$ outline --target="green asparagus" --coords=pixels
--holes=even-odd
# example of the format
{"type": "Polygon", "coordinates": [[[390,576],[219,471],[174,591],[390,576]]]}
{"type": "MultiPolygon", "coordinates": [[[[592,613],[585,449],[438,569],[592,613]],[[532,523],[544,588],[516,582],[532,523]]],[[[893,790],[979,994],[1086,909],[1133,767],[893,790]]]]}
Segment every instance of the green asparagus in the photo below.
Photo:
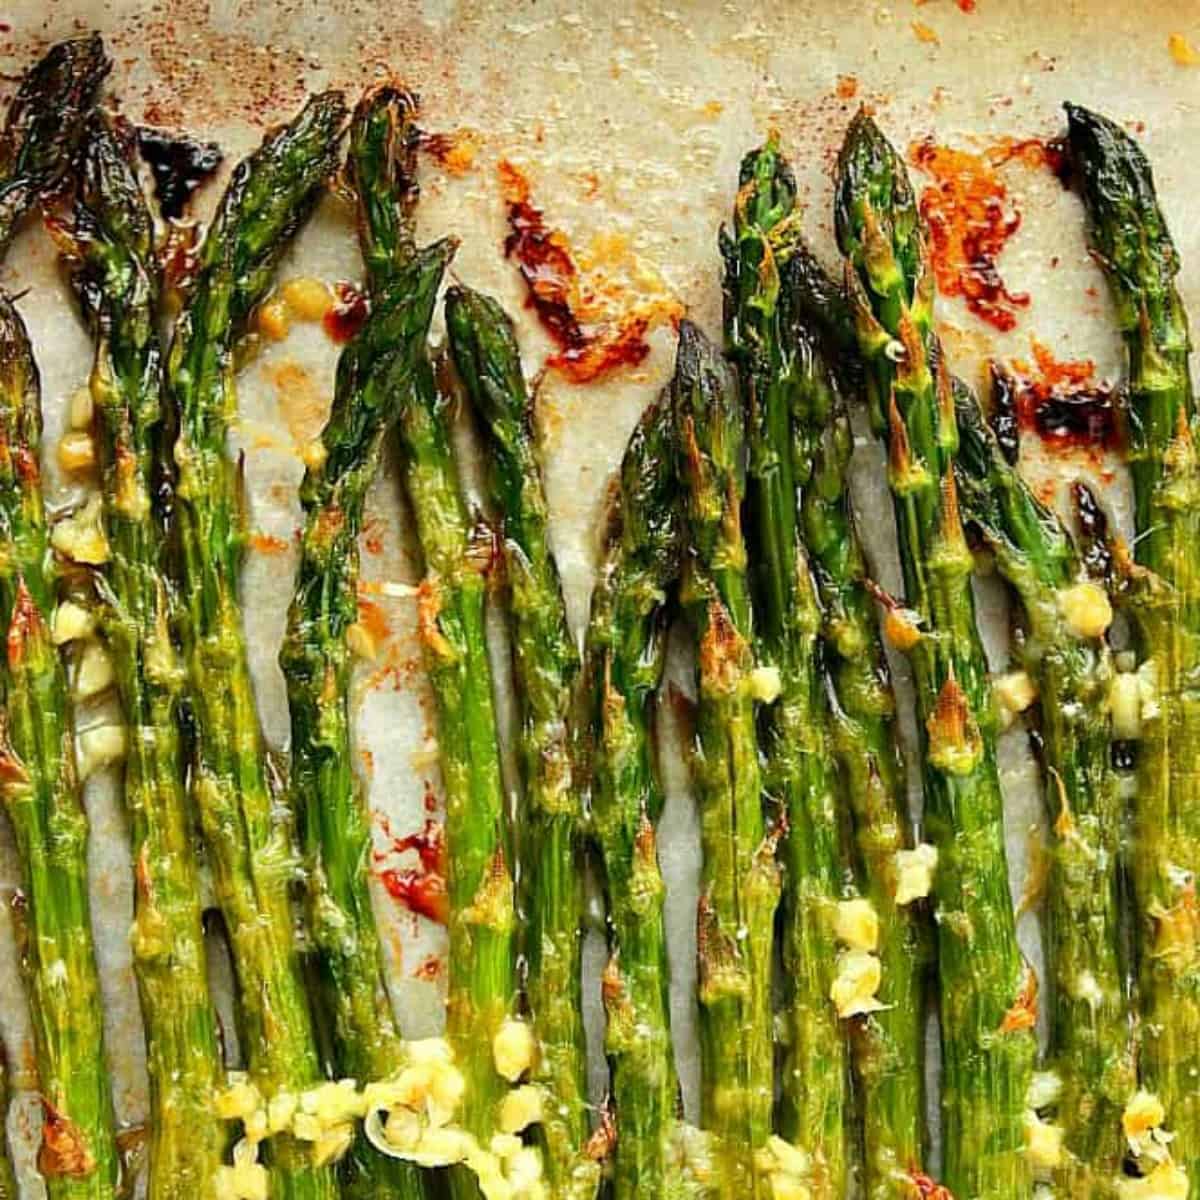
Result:
{"type": "MultiPolygon", "coordinates": [[[[31,1009],[43,1120],[39,1165],[51,1199],[114,1196],[118,1167],[101,1017],[101,998],[90,923],[87,865],[87,818],[81,801],[66,676],[50,631],[56,584],[40,480],[41,418],[39,381],[26,329],[12,301],[0,292],[0,617],[7,632],[7,659],[0,724],[0,790],[15,834],[22,870],[18,931],[31,1009]]],[[[0,256],[4,253],[22,216],[68,169],[96,94],[109,66],[101,39],[93,36],[57,44],[28,72],[8,110],[0,146],[0,256]]],[[[6,1187],[11,1185],[11,1168],[5,1152],[0,1170],[6,1187]]]]}
{"type": "Polygon", "coordinates": [[[592,826],[601,854],[608,907],[610,958],[602,982],[607,1019],[605,1047],[611,1066],[617,1137],[612,1167],[614,1200],[631,1200],[642,1195],[667,1196],[676,1177],[669,1151],[679,1089],[672,1049],[668,992],[669,972],[663,908],[665,891],[658,860],[655,828],[665,803],[656,771],[653,741],[653,699],[663,681],[669,596],[679,572],[680,534],[670,396],[665,395],[647,408],[629,443],[610,496],[605,552],[592,601],[585,647],[584,683],[592,826]]]}
{"type": "Polygon", "coordinates": [[[6,1055],[0,1046],[0,1149],[0,1200],[18,1200],[16,1180],[9,1152],[6,1124],[10,1101],[9,1069],[6,1055]]]}
{"type": "MultiPolygon", "coordinates": [[[[440,281],[454,248],[446,241],[418,253],[406,237],[404,261],[397,251],[393,267],[375,291],[372,315],[340,358],[332,412],[300,489],[305,516],[296,586],[280,660],[287,682],[292,732],[291,787],[299,808],[308,885],[309,923],[319,962],[321,1014],[331,1025],[336,1071],[362,1081],[389,1078],[404,1066],[403,1048],[383,976],[380,944],[369,892],[367,868],[371,844],[369,811],[353,770],[349,704],[352,662],[346,633],[357,617],[360,533],[367,490],[376,474],[384,445],[421,359],[440,281]]],[[[362,220],[385,240],[408,226],[391,224],[397,205],[407,205],[414,168],[413,99],[389,85],[370,91],[355,111],[350,138],[351,177],[359,192],[362,220]]],[[[415,1166],[380,1155],[360,1140],[342,1162],[343,1196],[420,1197],[423,1187],[415,1166]]]]}
{"type": "Polygon", "coordinates": [[[1195,447],[1197,413],[1188,364],[1190,345],[1187,318],[1175,280],[1180,263],[1156,197],[1151,168],[1136,142],[1114,122],[1078,106],[1067,105],[1070,143],[1090,220],[1090,243],[1108,278],[1128,356],[1127,455],[1133,480],[1136,568],[1130,603],[1139,655],[1156,679],[1156,703],[1146,706],[1138,754],[1138,777],[1133,809],[1133,865],[1142,1082],[1165,1106],[1173,1159],[1188,1172],[1188,1196],[1200,1197],[1200,998],[1200,922],[1195,893],[1200,860],[1200,779],[1195,766],[1195,748],[1200,737],[1200,706],[1195,681],[1200,665],[1200,476],[1195,447]]]}
{"type": "MultiPolygon", "coordinates": [[[[486,1146],[495,1131],[497,1106],[507,1085],[497,1066],[510,1060],[503,1044],[521,1037],[504,1038],[515,993],[515,924],[514,885],[506,850],[503,791],[485,626],[485,594],[493,547],[487,529],[469,517],[459,482],[452,439],[453,398],[426,358],[400,409],[398,435],[405,486],[413,511],[425,574],[417,601],[419,628],[438,715],[438,740],[446,799],[447,888],[450,912],[449,929],[447,1034],[466,1084],[462,1125],[486,1146]]],[[[453,1196],[465,1200],[478,1196],[477,1182],[463,1169],[450,1173],[453,1196]]],[[[533,1063],[511,1064],[511,1074],[519,1075],[533,1063]]]]}
{"type": "Polygon", "coordinates": [[[157,330],[159,281],[154,253],[152,220],[138,181],[135,152],[108,117],[95,116],[83,153],[73,227],[59,234],[76,291],[97,343],[90,385],[94,404],[96,456],[102,479],[103,527],[112,554],[105,576],[102,628],[115,661],[117,687],[130,734],[124,781],[135,873],[135,915],[131,940],[144,1022],[151,1089],[148,1194],[151,1200],[190,1200],[211,1188],[225,1146],[225,1131],[212,1106],[224,1072],[208,984],[200,896],[178,728],[178,706],[184,671],[171,637],[174,597],[164,582],[165,534],[152,502],[155,446],[162,420],[162,352],[157,330]]]}
{"type": "MultiPolygon", "coordinates": [[[[294,934],[289,892],[297,873],[287,825],[270,792],[237,595],[243,540],[237,472],[226,451],[227,425],[234,409],[233,351],[250,315],[268,287],[280,255],[307,216],[336,160],[338,133],[345,112],[340,94],[326,93],[312,99],[296,119],[269,134],[259,150],[237,167],[201,248],[196,278],[175,332],[168,363],[168,388],[180,428],[173,456],[179,472],[174,517],[181,564],[182,636],[196,736],[193,791],[212,866],[215,891],[230,935],[251,1077],[266,1099],[283,1092],[296,1093],[320,1079],[321,1072],[294,934]]],[[[279,1199],[332,1197],[335,1193],[333,1170],[318,1163],[313,1147],[281,1134],[269,1143],[272,1194],[279,1199]]]]}
{"type": "Polygon", "coordinates": [[[1071,537],[1005,457],[969,388],[957,387],[955,402],[961,444],[955,465],[964,514],[978,528],[995,555],[997,566],[1020,600],[1024,617],[1016,654],[1024,673],[997,683],[1001,705],[1017,712],[1030,699],[1027,677],[1038,691],[1048,817],[1053,831],[1045,912],[1049,974],[1050,1043],[1046,1062],[1061,1090],[1054,1106],[1056,1123],[1063,1130],[1063,1148],[1044,1162],[1064,1196],[1113,1198],[1125,1148],[1120,1116],[1135,1087],[1130,1018],[1122,972],[1119,885],[1120,802],[1111,761],[1111,723],[1108,713],[1113,667],[1104,636],[1112,611],[1102,587],[1086,579],[1071,537]]]}
{"type": "Polygon", "coordinates": [[[40,195],[52,189],[68,171],[83,133],[84,122],[110,66],[101,37],[95,33],[57,43],[25,75],[8,109],[0,145],[0,259],[4,255],[20,221],[40,195]]]}
{"type": "Polygon", "coordinates": [[[64,667],[50,635],[56,584],[40,481],[41,414],[38,377],[25,327],[10,300],[0,293],[0,618],[8,634],[3,721],[0,725],[0,783],[22,866],[22,902],[18,908],[22,961],[29,992],[43,1117],[42,1144],[38,1164],[51,1198],[114,1197],[118,1170],[109,1082],[103,1046],[102,1004],[90,922],[87,863],[88,825],[77,776],[71,709],[64,667]]]}
{"type": "Polygon", "coordinates": [[[539,1054],[534,1076],[553,1098],[541,1123],[548,1183],[554,1196],[594,1197],[599,1183],[599,1165],[588,1153],[586,1046],[581,1013],[581,930],[583,895],[578,837],[582,815],[581,792],[573,760],[569,718],[579,670],[579,654],[568,626],[560,580],[549,541],[548,513],[529,400],[511,321],[493,299],[457,286],[446,295],[446,319],[454,365],[485,431],[489,463],[488,484],[492,502],[502,518],[504,565],[513,626],[514,678],[521,705],[518,753],[525,796],[518,820],[520,876],[525,882],[518,904],[528,924],[524,950],[528,970],[526,987],[539,1054]]]}
{"type": "Polygon", "coordinates": [[[1031,1174],[1025,1150],[1025,1110],[1035,1051],[1036,979],[1017,946],[1005,851],[1002,800],[995,758],[996,716],[970,588],[972,558],[963,533],[953,466],[958,441],[952,390],[933,324],[933,280],[916,203],[903,163],[870,118],[861,111],[850,126],[839,160],[836,221],[863,359],[873,428],[886,443],[907,602],[916,619],[911,650],[922,736],[926,826],[939,855],[933,888],[937,914],[943,1059],[942,1120],[946,1184],[959,1200],[1004,1200],[1030,1194],[1031,1174]]]}
{"type": "Polygon", "coordinates": [[[786,816],[787,832],[784,842],[784,1062],[781,1082],[780,1133],[809,1157],[809,1193],[816,1200],[841,1200],[847,1185],[847,1044],[831,994],[837,959],[835,924],[843,877],[839,842],[840,792],[830,741],[829,714],[819,640],[820,617],[810,569],[798,529],[799,482],[792,457],[791,415],[799,380],[796,346],[781,301],[780,275],[769,234],[794,214],[795,181],[773,138],[742,161],[732,232],[723,233],[726,350],[740,373],[748,442],[747,508],[752,559],[755,657],[777,669],[780,689],[764,716],[763,773],[767,792],[786,816]]]}
{"type": "Polygon", "coordinates": [[[878,919],[878,955],[881,965],[880,1008],[853,1025],[853,1062],[863,1117],[865,1187],[869,1200],[909,1200],[923,1165],[925,979],[931,954],[927,916],[917,898],[921,886],[906,875],[923,871],[919,851],[914,856],[893,692],[849,490],[848,469],[854,441],[845,405],[830,368],[802,288],[794,280],[798,270],[811,274],[813,264],[797,255],[783,269],[785,292],[791,297],[796,333],[799,384],[793,413],[799,462],[811,464],[803,484],[803,534],[813,559],[822,611],[823,639],[834,692],[834,741],[853,818],[856,876],[878,919]]]}
{"type": "Polygon", "coordinates": [[[703,864],[698,920],[700,1035],[703,1076],[702,1125],[716,1137],[721,1197],[764,1197],[768,1187],[753,1162],[771,1132],[773,1049],[770,986],[774,916],[781,888],[775,858],[777,832],[765,828],[756,737],[750,601],[740,514],[745,484],[743,415],[731,377],[721,357],[695,325],[681,322],[676,374],[671,384],[688,549],[680,592],[699,650],[699,689],[694,774],[700,805],[703,864]]]}

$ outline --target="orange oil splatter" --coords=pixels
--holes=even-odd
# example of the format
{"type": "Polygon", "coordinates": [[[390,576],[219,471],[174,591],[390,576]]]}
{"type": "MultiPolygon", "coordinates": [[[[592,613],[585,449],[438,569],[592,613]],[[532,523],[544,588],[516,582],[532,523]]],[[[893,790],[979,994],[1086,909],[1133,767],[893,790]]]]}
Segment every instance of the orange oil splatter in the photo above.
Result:
{"type": "Polygon", "coordinates": [[[591,279],[581,271],[565,234],[546,225],[542,211],[532,204],[529,180],[513,163],[503,159],[498,168],[503,196],[508,208],[509,234],[504,243],[505,256],[515,260],[528,289],[528,300],[546,331],[561,349],[546,362],[576,384],[594,381],[623,366],[636,366],[650,353],[646,335],[653,326],[680,319],[683,307],[672,297],[659,296],[646,302],[632,304],[627,289],[612,286],[610,281],[591,279]]]}
{"type": "Polygon", "coordinates": [[[971,312],[1004,332],[1016,324],[1018,310],[1029,306],[1028,294],[1010,292],[1000,274],[996,259],[1021,225],[1021,212],[1010,203],[1006,185],[998,169],[1013,160],[1031,167],[1047,166],[1061,176],[1065,159],[1057,144],[1040,140],[1003,138],[978,153],[942,146],[929,139],[914,143],[908,152],[911,163],[934,180],[920,195],[920,210],[930,230],[932,258],[938,288],[944,296],[962,296],[971,312]]]}

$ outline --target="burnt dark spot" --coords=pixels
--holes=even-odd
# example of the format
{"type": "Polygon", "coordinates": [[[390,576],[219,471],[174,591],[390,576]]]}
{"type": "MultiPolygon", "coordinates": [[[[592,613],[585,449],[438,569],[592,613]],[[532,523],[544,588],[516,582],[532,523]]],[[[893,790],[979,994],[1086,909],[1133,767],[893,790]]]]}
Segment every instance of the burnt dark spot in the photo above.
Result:
{"type": "Polygon", "coordinates": [[[150,168],[155,184],[155,191],[163,216],[172,220],[181,216],[197,188],[217,170],[224,158],[219,147],[215,142],[199,142],[188,137],[148,126],[138,126],[136,132],[139,151],[150,168]]]}

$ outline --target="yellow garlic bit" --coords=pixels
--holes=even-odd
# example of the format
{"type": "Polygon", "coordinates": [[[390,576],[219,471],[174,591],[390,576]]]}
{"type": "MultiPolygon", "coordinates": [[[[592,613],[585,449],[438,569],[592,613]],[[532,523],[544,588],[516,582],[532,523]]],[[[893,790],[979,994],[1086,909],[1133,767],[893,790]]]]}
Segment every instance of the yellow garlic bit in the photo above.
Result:
{"type": "Polygon", "coordinates": [[[532,1067],[536,1050],[534,1035],[528,1023],[510,1018],[502,1023],[493,1040],[493,1059],[498,1074],[511,1082],[515,1082],[532,1067]]]}
{"type": "Polygon", "coordinates": [[[863,950],[850,950],[838,956],[837,972],[830,989],[830,996],[840,1017],[844,1018],[880,1010],[885,1007],[877,998],[876,994],[882,981],[882,967],[878,957],[863,950]]]}
{"type": "Polygon", "coordinates": [[[897,851],[895,856],[896,884],[895,902],[899,907],[929,895],[938,858],[938,851],[932,844],[922,843],[913,849],[897,851]]]}
{"type": "Polygon", "coordinates": [[[748,682],[750,695],[755,699],[763,703],[771,703],[779,696],[781,689],[781,679],[779,669],[774,666],[760,666],[755,668],[749,673],[748,682]]]}
{"type": "Polygon", "coordinates": [[[1041,1120],[1034,1113],[1027,1113],[1025,1124],[1025,1135],[1027,1156],[1032,1167],[1039,1172],[1048,1172],[1060,1166],[1063,1160],[1064,1131],[1061,1127],[1041,1120]]]}
{"type": "Polygon", "coordinates": [[[336,301],[331,288],[321,280],[311,277],[296,277],[284,282],[279,291],[279,296],[292,316],[302,321],[313,322],[321,321],[334,305],[336,301]]]}
{"type": "Polygon", "coordinates": [[[1068,628],[1076,636],[1084,638],[1095,638],[1104,634],[1112,623],[1113,612],[1108,595],[1102,587],[1092,581],[1082,581],[1060,591],[1058,595],[1058,606],[1068,628]]]}
{"type": "Polygon", "coordinates": [[[109,561],[110,550],[102,525],[102,498],[97,494],[89,498],[85,504],[74,513],[58,521],[52,529],[51,544],[57,552],[74,562],[87,565],[101,565],[109,561]]]}
{"type": "Polygon", "coordinates": [[[71,601],[63,601],[55,610],[52,622],[51,638],[54,644],[58,646],[89,637],[95,632],[97,624],[95,616],[90,610],[71,601]]]}
{"type": "Polygon", "coordinates": [[[875,951],[879,946],[879,918],[871,902],[863,897],[841,901],[837,905],[834,930],[836,938],[850,950],[875,951]]]}

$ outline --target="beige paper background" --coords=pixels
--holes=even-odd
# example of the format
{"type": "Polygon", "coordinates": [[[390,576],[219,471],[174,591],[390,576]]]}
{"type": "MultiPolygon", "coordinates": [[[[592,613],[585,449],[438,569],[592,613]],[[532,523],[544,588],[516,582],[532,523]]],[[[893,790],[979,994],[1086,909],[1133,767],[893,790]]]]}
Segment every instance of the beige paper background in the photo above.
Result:
{"type": "MultiPolygon", "coordinates": [[[[1174,30],[1200,41],[1200,6],[1193,0],[1133,4],[983,0],[967,15],[952,1],[819,4],[490,3],[230,0],[127,2],[12,0],[0,14],[0,70],[14,76],[51,40],[92,27],[106,34],[115,63],[109,93],[128,116],[218,139],[232,162],[258,141],[263,125],[290,115],[308,90],[345,85],[354,99],[362,85],[393,72],[422,94],[427,129],[474,128],[481,146],[472,171],[457,178],[422,160],[421,237],[454,231],[462,240],[453,274],[502,298],[517,317],[531,376],[551,348],[523,307],[520,280],[499,249],[506,229],[495,163],[506,156],[524,168],[548,221],[585,249],[597,235],[620,234],[712,334],[720,333],[716,229],[731,205],[740,155],[776,126],[797,170],[814,243],[832,260],[829,171],[846,121],[863,98],[898,145],[926,135],[965,148],[991,136],[1056,136],[1067,97],[1138,123],[1184,260],[1184,299],[1200,303],[1200,228],[1193,211],[1200,184],[1200,69],[1177,66],[1165,45],[1174,30]],[[840,76],[857,78],[855,100],[836,94],[840,76]],[[941,39],[933,45],[915,36],[918,20],[941,39]]],[[[299,326],[287,341],[269,346],[241,378],[239,445],[246,449],[254,528],[288,543],[285,554],[250,553],[243,594],[262,717],[269,742],[284,748],[288,728],[283,687],[275,662],[291,585],[300,464],[293,451],[298,402],[316,423],[331,394],[336,348],[314,328],[299,326]]],[[[988,354],[1026,355],[1034,333],[1062,357],[1092,357],[1103,376],[1119,373],[1119,351],[1101,278],[1085,252],[1079,202],[1048,173],[1013,164],[1003,174],[1025,221],[1000,260],[1008,284],[1034,297],[1013,333],[999,336],[954,301],[941,304],[943,333],[956,369],[974,379],[988,354]]],[[[665,382],[673,353],[669,331],[659,330],[645,364],[583,388],[550,373],[538,394],[556,547],[575,628],[586,618],[602,491],[639,411],[665,382]]],[[[426,780],[438,786],[410,602],[380,598],[392,631],[386,680],[364,690],[357,737],[373,759],[370,800],[400,834],[420,825],[426,780]]],[[[131,906],[125,828],[112,778],[89,786],[96,926],[106,985],[108,1043],[120,1120],[135,1124],[145,1113],[144,1061],[126,939],[131,906]]],[[[18,291],[43,373],[49,448],[62,426],[66,398],[85,381],[90,352],[44,232],[31,221],[0,272],[1,284],[18,291]]],[[[688,1111],[695,1114],[698,1071],[691,992],[698,840],[683,766],[673,746],[666,765],[670,797],[660,840],[668,887],[675,1034],[688,1111]]],[[[379,894],[397,1008],[411,1033],[430,1033],[440,1024],[440,989],[420,968],[443,947],[442,932],[379,894]]],[[[356,279],[361,269],[346,211],[330,200],[299,239],[280,274],[356,279]]],[[[1021,732],[1007,734],[1002,749],[1014,896],[1023,888],[1030,826],[1040,821],[1040,798],[1021,732]]],[[[390,476],[371,495],[383,552],[364,557],[367,578],[413,581],[405,514],[390,476]]],[[[882,581],[899,584],[876,448],[864,443],[856,459],[857,494],[882,581]]],[[[0,1021],[20,1087],[30,1084],[28,1028],[7,919],[0,920],[0,1021]]],[[[1006,607],[999,587],[980,583],[982,622],[996,664],[1007,658],[1006,607]]],[[[1041,463],[1031,446],[1030,473],[1066,481],[1087,467],[1070,459],[1041,463]]],[[[0,891],[7,896],[19,878],[7,830],[0,831],[0,891]]],[[[26,1097],[9,1122],[27,1157],[31,1121],[26,1097]]],[[[1021,933],[1032,958],[1041,963],[1035,920],[1025,917],[1021,933]]],[[[687,687],[687,649],[680,638],[673,675],[687,687]]],[[[589,941],[589,979],[594,981],[603,950],[597,935],[589,941]]],[[[1119,473],[1106,492],[1124,514],[1124,482],[1119,473]]],[[[598,994],[587,989],[592,1033],[598,1033],[598,994]]],[[[53,500],[68,503],[72,489],[55,478],[53,500]]],[[[206,213],[217,196],[210,186],[197,205],[206,213]]]]}

